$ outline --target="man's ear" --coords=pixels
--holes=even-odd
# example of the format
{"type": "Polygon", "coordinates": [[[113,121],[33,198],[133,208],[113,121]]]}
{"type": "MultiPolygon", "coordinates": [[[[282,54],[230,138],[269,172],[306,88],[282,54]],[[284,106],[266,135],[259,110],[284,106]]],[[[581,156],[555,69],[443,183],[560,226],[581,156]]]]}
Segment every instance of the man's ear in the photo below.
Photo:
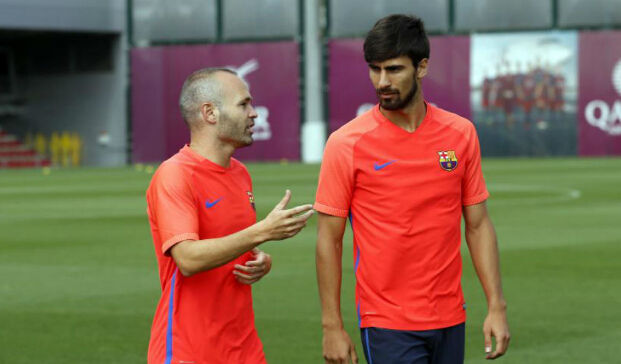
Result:
{"type": "Polygon", "coordinates": [[[217,107],[217,106],[212,103],[207,102],[207,103],[202,104],[200,108],[201,117],[202,121],[207,122],[205,123],[215,124],[217,121],[219,117],[219,111],[217,107]]]}
{"type": "Polygon", "coordinates": [[[417,78],[422,78],[426,76],[428,72],[428,60],[429,59],[425,58],[420,61],[416,70],[416,74],[417,78]]]}

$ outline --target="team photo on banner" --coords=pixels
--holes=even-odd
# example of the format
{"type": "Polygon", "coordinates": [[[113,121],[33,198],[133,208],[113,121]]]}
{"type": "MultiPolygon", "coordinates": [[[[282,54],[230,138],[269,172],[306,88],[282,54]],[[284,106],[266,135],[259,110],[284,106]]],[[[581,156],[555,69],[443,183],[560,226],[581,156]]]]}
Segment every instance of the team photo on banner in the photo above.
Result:
{"type": "Polygon", "coordinates": [[[577,100],[577,32],[571,31],[474,35],[472,39],[470,84],[473,119],[480,137],[483,156],[516,156],[575,155],[577,142],[576,104],[577,100]]]}

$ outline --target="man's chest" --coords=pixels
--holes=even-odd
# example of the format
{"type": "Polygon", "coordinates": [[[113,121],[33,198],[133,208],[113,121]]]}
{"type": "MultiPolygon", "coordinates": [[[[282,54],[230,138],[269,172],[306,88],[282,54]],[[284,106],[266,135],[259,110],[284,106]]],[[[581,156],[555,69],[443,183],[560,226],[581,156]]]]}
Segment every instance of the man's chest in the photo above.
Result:
{"type": "Polygon", "coordinates": [[[435,201],[453,202],[459,201],[463,176],[467,166],[466,149],[464,145],[450,139],[438,138],[421,142],[405,140],[387,144],[385,143],[375,147],[357,148],[354,160],[354,200],[358,199],[384,206],[387,202],[394,206],[435,201]]]}
{"type": "Polygon", "coordinates": [[[210,238],[228,235],[248,227],[256,222],[256,216],[254,198],[250,181],[225,175],[208,177],[206,178],[196,179],[194,185],[196,202],[199,220],[201,238],[210,238]]]}

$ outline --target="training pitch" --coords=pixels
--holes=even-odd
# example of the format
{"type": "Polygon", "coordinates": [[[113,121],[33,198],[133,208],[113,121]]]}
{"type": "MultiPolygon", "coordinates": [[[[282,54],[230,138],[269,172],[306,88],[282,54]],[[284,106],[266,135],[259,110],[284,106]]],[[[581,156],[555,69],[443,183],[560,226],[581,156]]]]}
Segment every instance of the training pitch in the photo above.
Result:
{"type": "MultiPolygon", "coordinates": [[[[145,191],[151,177],[149,165],[114,169],[0,170],[0,363],[145,363],[151,322],[160,292],[158,273],[146,213],[145,191]]],[[[499,237],[504,287],[512,336],[510,350],[500,363],[618,363],[621,329],[621,159],[483,159],[483,169],[491,196],[487,203],[499,237]]],[[[273,272],[254,286],[256,322],[270,364],[321,363],[321,321],[314,266],[316,218],[294,239],[262,245],[274,258],[273,272]]],[[[313,202],[319,165],[284,164],[248,164],[253,179],[258,218],[263,218],[282,197],[286,188],[293,191],[292,205],[313,202]]],[[[464,244],[464,287],[468,308],[466,363],[485,363],[482,327],[487,305],[464,244]]],[[[348,227],[344,252],[342,315],[363,362],[353,298],[354,290],[351,235],[348,227]]]]}

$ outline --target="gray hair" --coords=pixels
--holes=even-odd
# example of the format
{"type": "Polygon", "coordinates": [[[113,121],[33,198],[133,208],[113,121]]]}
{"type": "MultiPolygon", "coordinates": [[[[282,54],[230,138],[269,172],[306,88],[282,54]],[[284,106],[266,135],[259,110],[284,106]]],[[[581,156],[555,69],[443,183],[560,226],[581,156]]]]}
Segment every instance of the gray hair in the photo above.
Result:
{"type": "Polygon", "coordinates": [[[213,77],[217,72],[226,72],[237,75],[237,73],[227,68],[206,68],[194,72],[186,79],[182,87],[179,100],[180,111],[184,120],[190,129],[192,129],[192,121],[200,116],[200,106],[206,102],[212,102],[217,108],[222,108],[222,84],[213,77]]]}

